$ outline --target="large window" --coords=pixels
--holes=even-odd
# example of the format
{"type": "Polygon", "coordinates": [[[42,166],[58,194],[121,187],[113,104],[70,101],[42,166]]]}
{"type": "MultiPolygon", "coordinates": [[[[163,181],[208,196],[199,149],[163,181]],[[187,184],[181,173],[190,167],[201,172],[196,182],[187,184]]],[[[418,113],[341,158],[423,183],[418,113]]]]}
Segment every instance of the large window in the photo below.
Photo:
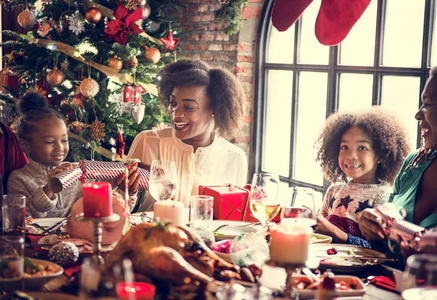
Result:
{"type": "Polygon", "coordinates": [[[334,112],[344,110],[359,110],[375,105],[382,105],[397,114],[408,128],[413,149],[418,146],[418,127],[414,115],[420,105],[420,93],[426,81],[430,66],[437,64],[437,48],[432,42],[436,34],[434,27],[436,13],[434,0],[373,0],[360,19],[343,42],[337,46],[327,47],[318,42],[314,33],[314,27],[321,0],[314,0],[296,23],[285,32],[279,32],[271,25],[270,16],[274,0],[267,0],[260,25],[260,40],[258,52],[257,79],[257,90],[255,100],[255,134],[253,171],[273,172],[280,175],[283,190],[293,186],[309,186],[315,189],[320,204],[324,192],[329,183],[324,182],[320,167],[315,161],[314,142],[328,115],[334,112]]]}

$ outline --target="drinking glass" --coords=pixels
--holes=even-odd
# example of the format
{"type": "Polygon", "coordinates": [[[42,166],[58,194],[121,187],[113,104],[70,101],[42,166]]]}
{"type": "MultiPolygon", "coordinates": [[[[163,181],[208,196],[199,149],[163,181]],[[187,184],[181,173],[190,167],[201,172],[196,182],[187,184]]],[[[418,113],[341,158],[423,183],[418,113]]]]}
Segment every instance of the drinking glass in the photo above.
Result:
{"type": "Polygon", "coordinates": [[[153,160],[151,165],[149,187],[150,192],[156,201],[170,200],[174,196],[176,192],[177,182],[175,161],[153,160]]]}
{"type": "Polygon", "coordinates": [[[407,258],[406,269],[403,276],[402,293],[402,298],[406,300],[422,300],[437,299],[437,254],[415,254],[407,258]]]}
{"type": "Polygon", "coordinates": [[[317,223],[315,208],[314,191],[312,188],[302,187],[293,187],[293,191],[292,196],[290,203],[286,203],[284,206],[281,218],[282,222],[298,222],[300,226],[306,226],[310,227],[314,229],[317,223]]]}
{"type": "Polygon", "coordinates": [[[16,194],[8,194],[3,196],[2,203],[2,224],[3,234],[12,235],[17,235],[24,236],[25,228],[25,217],[26,201],[26,197],[22,195],[16,194]]]}
{"type": "Polygon", "coordinates": [[[280,210],[280,202],[278,199],[279,183],[279,179],[278,175],[273,174],[269,173],[255,173],[253,176],[251,188],[249,196],[250,198],[250,208],[252,215],[260,221],[262,225],[266,225],[267,221],[271,221],[278,213],[280,210]]]}

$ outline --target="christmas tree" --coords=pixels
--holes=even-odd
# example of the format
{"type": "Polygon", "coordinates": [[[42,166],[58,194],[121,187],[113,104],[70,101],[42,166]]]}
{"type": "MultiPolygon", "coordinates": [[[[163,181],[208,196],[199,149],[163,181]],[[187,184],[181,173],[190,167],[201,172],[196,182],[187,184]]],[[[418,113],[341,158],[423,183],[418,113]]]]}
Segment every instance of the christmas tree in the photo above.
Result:
{"type": "Polygon", "coordinates": [[[20,6],[22,10],[17,19],[18,24],[29,32],[22,34],[12,31],[2,31],[11,39],[1,44],[4,50],[4,66],[0,76],[2,92],[0,96],[3,107],[9,106],[13,109],[7,115],[16,116],[15,104],[20,96],[29,91],[35,91],[45,96],[51,105],[57,109],[64,115],[69,129],[70,151],[70,162],[85,159],[108,160],[120,159],[138,132],[158,125],[165,121],[163,110],[156,97],[156,73],[162,66],[175,60],[177,52],[178,30],[172,27],[176,20],[170,15],[183,7],[180,2],[171,0],[103,0],[96,1],[83,0],[44,0],[41,5],[35,0],[10,0],[3,3],[4,7],[11,9],[20,6]]]}

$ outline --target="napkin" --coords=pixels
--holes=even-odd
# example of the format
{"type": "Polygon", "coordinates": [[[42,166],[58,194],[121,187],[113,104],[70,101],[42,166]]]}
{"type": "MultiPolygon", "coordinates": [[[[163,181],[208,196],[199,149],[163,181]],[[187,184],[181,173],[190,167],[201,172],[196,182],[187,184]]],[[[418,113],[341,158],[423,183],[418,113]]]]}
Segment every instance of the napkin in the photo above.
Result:
{"type": "Polygon", "coordinates": [[[396,289],[396,285],[394,276],[377,276],[371,279],[370,283],[375,285],[376,286],[393,292],[397,292],[396,289]]]}

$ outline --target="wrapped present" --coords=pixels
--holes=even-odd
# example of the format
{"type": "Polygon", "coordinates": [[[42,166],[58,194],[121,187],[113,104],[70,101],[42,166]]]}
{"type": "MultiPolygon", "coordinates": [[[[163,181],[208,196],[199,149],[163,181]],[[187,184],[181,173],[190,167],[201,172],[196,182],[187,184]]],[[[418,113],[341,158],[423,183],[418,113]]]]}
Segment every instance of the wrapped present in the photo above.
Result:
{"type": "MultiPolygon", "coordinates": [[[[126,172],[125,164],[121,162],[115,162],[93,161],[82,160],[74,168],[64,172],[59,173],[55,177],[51,178],[50,182],[54,192],[59,192],[65,189],[72,184],[80,180],[82,181],[86,179],[109,180],[117,178],[121,174],[126,172]]],[[[140,179],[139,186],[141,188],[148,189],[150,173],[146,170],[138,167],[140,179]]]]}
{"type": "Polygon", "coordinates": [[[133,84],[129,85],[127,85],[123,87],[123,102],[128,103],[133,101],[136,104],[141,102],[141,96],[142,90],[140,86],[133,84]]]}
{"type": "Polygon", "coordinates": [[[241,188],[233,185],[227,184],[229,185],[213,186],[199,186],[199,195],[208,195],[214,197],[214,214],[213,212],[214,219],[227,220],[250,221],[251,219],[250,215],[249,196],[249,190],[246,188],[241,188]]]}

